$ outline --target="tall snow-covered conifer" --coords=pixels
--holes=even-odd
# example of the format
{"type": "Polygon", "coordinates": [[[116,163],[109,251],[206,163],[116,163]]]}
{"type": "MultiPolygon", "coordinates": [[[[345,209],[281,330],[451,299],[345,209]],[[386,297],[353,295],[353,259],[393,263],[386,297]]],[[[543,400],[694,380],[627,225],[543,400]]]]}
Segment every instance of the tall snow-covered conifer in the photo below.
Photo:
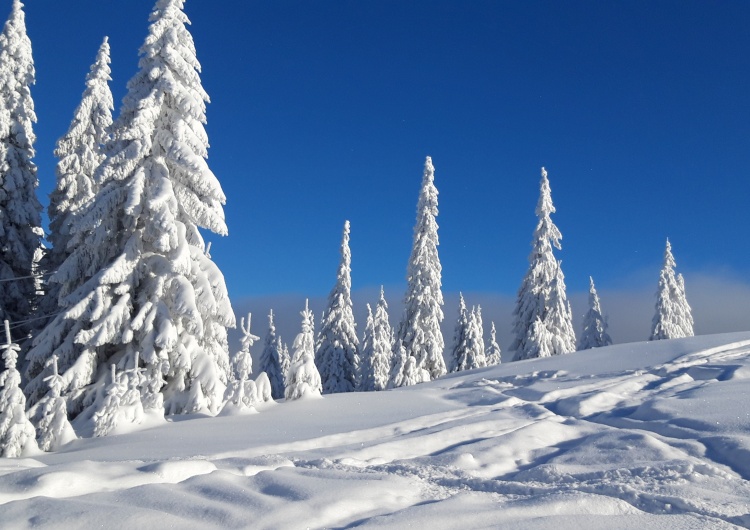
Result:
{"type": "Polygon", "coordinates": [[[186,27],[189,22],[183,10],[184,0],[158,0],[151,15],[148,35],[140,51],[140,71],[128,82],[128,91],[107,148],[107,157],[95,174],[101,189],[78,218],[70,245],[75,248],[53,278],[59,283],[72,282],[76,286],[65,301],[67,309],[46,328],[64,329],[59,320],[75,320],[78,324],[63,334],[50,333],[39,339],[36,347],[51,353],[68,340],[85,346],[79,355],[60,360],[68,391],[76,400],[78,410],[92,403],[87,387],[96,381],[106,380],[110,365],[131,366],[138,352],[146,372],[142,390],[145,409],[170,412],[217,411],[230,375],[226,328],[236,324],[222,274],[207,254],[200,227],[225,236],[227,232],[222,205],[226,200],[218,180],[206,164],[208,141],[204,126],[207,96],[201,84],[193,39],[186,27]]]}
{"type": "Polygon", "coordinates": [[[37,180],[37,168],[32,160],[35,154],[33,146],[36,139],[32,126],[37,120],[29,87],[35,82],[35,73],[30,40],[27,35],[23,5],[19,0],[13,0],[11,12],[0,34],[0,320],[8,319],[13,324],[19,337],[26,335],[33,328],[27,322],[36,305],[38,281],[33,276],[36,272],[38,255],[41,249],[41,206],[36,195],[37,180]]]}
{"type": "Polygon", "coordinates": [[[690,307],[685,296],[684,280],[681,275],[675,276],[676,263],[671,250],[671,244],[667,239],[663,265],[658,283],[656,309],[652,324],[650,340],[671,339],[693,336],[693,321],[690,307]]]}
{"type": "Polygon", "coordinates": [[[513,313],[514,319],[513,327],[515,336],[510,348],[514,352],[514,360],[569,353],[575,350],[575,335],[573,330],[571,310],[566,298],[564,279],[561,268],[553,253],[553,247],[560,249],[561,233],[551,219],[551,214],[555,212],[546,170],[542,168],[541,172],[540,195],[536,210],[536,214],[539,219],[532,243],[532,251],[529,257],[530,266],[519,290],[515,309],[513,313]]]}
{"type": "Polygon", "coordinates": [[[268,315],[269,325],[265,338],[264,345],[259,362],[260,366],[259,370],[266,373],[271,384],[272,398],[281,400],[284,396],[285,383],[284,385],[285,375],[282,365],[282,357],[281,344],[276,332],[273,311],[271,310],[268,315]]]}
{"type": "MultiPolygon", "coordinates": [[[[58,159],[56,170],[57,182],[55,190],[51,193],[48,213],[50,220],[49,239],[53,246],[44,256],[40,267],[47,273],[54,273],[74,249],[67,247],[71,237],[71,230],[75,225],[75,216],[80,214],[82,208],[92,200],[98,188],[93,174],[104,159],[104,148],[112,122],[113,98],[109,87],[110,75],[110,48],[106,36],[100,47],[86,80],[86,88],[67,133],[58,140],[55,154],[58,159]]],[[[59,283],[48,282],[39,309],[41,327],[53,319],[41,317],[57,314],[65,306],[60,304],[60,296],[66,297],[85,273],[73,277],[73,282],[59,283]]],[[[44,391],[43,378],[37,378],[48,363],[49,349],[34,349],[27,357],[28,364],[26,374],[29,380],[36,380],[28,389],[32,401],[36,401],[44,391]]],[[[71,335],[68,341],[59,345],[58,354],[65,364],[83,350],[82,346],[74,343],[71,335]]],[[[78,325],[75,320],[63,320],[58,323],[70,330],[78,325]]],[[[57,335],[64,333],[65,329],[54,329],[57,335]]]]}
{"type": "Polygon", "coordinates": [[[338,271],[336,284],[329,295],[327,307],[323,314],[320,331],[316,345],[315,362],[321,377],[323,393],[351,392],[357,388],[357,373],[359,361],[359,343],[356,333],[351,296],[351,255],[349,246],[350,230],[350,222],[345,221],[341,245],[341,259],[338,271]]]}
{"type": "MultiPolygon", "coordinates": [[[[53,246],[45,258],[45,267],[53,272],[62,264],[72,251],[68,246],[71,236],[70,230],[75,224],[75,216],[83,206],[94,198],[98,185],[94,178],[95,172],[105,157],[104,148],[112,122],[113,98],[109,85],[111,71],[110,66],[110,47],[106,36],[86,77],[86,87],[69,128],[65,135],[58,140],[55,152],[58,162],[56,168],[57,183],[55,189],[50,195],[50,204],[48,208],[50,223],[50,232],[49,239],[53,246]]],[[[67,295],[70,291],[70,287],[52,283],[52,290],[67,295]]]]}
{"type": "Polygon", "coordinates": [[[583,330],[578,347],[579,350],[583,350],[611,345],[612,341],[607,331],[608,324],[602,313],[599,299],[592,276],[590,277],[589,308],[583,320],[583,330]]]}
{"type": "MultiPolygon", "coordinates": [[[[438,213],[438,191],[434,183],[434,167],[431,159],[428,155],[425,162],[422,184],[418,202],[413,244],[407,272],[408,287],[404,302],[404,313],[395,339],[401,343],[408,357],[413,358],[414,373],[418,374],[417,380],[422,378],[421,371],[426,370],[431,380],[447,373],[443,356],[444,340],[440,327],[443,317],[443,298],[441,288],[441,277],[442,269],[438,254],[438,226],[436,220],[438,213]]],[[[391,382],[415,380],[413,377],[401,378],[391,378],[391,382]]]]}

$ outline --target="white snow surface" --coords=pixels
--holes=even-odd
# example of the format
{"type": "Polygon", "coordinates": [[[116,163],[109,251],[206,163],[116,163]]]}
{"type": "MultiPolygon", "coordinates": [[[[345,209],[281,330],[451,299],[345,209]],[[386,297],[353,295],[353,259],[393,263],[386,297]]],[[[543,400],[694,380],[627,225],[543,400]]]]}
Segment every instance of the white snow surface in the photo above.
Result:
{"type": "Polygon", "coordinates": [[[72,441],[58,452],[0,461],[0,519],[4,528],[288,528],[525,528],[558,530],[588,528],[736,528],[750,525],[750,332],[611,346],[549,358],[516,362],[452,374],[424,384],[381,392],[335,394],[316,399],[258,405],[258,414],[211,417],[191,415],[125,434],[72,441]]]}

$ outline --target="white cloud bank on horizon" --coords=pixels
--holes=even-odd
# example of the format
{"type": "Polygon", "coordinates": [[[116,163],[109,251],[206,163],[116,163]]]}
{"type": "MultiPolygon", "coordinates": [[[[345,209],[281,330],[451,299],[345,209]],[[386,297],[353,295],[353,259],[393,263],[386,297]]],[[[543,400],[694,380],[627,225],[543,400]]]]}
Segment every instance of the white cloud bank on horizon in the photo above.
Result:
{"type": "MultiPolygon", "coordinates": [[[[701,335],[750,330],[750,283],[727,275],[705,274],[689,274],[686,278],[687,297],[693,311],[696,335],[701,335]]],[[[598,289],[603,311],[609,318],[609,331],[615,344],[648,340],[655,304],[656,280],[653,285],[627,290],[598,289]]],[[[243,298],[232,303],[238,320],[252,311],[252,332],[262,338],[251,350],[256,360],[260,354],[267,329],[267,316],[270,308],[274,310],[277,331],[290,348],[300,328],[300,311],[304,308],[305,296],[296,294],[275,295],[243,298]]],[[[511,343],[512,313],[515,302],[515,296],[479,292],[463,292],[467,306],[482,305],[485,339],[489,339],[490,322],[495,321],[498,341],[503,351],[503,362],[510,361],[507,349],[511,343]]],[[[352,291],[359,340],[364,330],[367,302],[374,308],[379,298],[379,288],[365,288],[352,291]]],[[[457,317],[458,293],[444,293],[445,300],[443,330],[447,350],[452,346],[454,324],[457,317]]],[[[401,317],[405,286],[385,287],[391,325],[396,327],[401,317]]],[[[582,318],[588,308],[588,292],[568,292],[573,311],[575,332],[580,335],[582,318]]],[[[310,307],[314,312],[317,326],[327,301],[327,297],[310,297],[310,307]]],[[[229,334],[230,354],[239,349],[239,331],[235,330],[229,334]]]]}

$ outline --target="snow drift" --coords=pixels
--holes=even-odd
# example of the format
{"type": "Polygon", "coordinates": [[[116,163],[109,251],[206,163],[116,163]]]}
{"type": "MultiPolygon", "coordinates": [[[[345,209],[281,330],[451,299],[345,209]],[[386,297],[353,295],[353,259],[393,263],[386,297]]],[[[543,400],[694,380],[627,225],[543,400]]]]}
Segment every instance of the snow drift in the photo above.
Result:
{"type": "Polygon", "coordinates": [[[511,527],[516,528],[731,528],[750,524],[750,332],[616,346],[456,373],[425,384],[383,392],[335,394],[316,399],[258,406],[259,414],[212,417],[174,416],[171,422],[133,433],[73,441],[56,453],[0,461],[0,519],[5,527],[77,527],[284,528],[451,528],[511,527]]]}

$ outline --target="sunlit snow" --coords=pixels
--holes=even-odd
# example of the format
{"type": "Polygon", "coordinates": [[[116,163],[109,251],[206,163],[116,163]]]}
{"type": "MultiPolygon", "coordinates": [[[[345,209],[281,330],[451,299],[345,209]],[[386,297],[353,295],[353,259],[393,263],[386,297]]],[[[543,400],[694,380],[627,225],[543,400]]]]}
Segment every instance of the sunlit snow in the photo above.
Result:
{"type": "Polygon", "coordinates": [[[55,453],[0,461],[0,518],[4,527],[53,527],[306,528],[453,528],[509,527],[518,528],[727,528],[750,525],[750,378],[750,332],[646,343],[628,344],[462,372],[429,383],[383,392],[336,394],[317,399],[259,405],[259,414],[220,417],[176,416],[169,423],[126,434],[76,440],[55,453]]]}

